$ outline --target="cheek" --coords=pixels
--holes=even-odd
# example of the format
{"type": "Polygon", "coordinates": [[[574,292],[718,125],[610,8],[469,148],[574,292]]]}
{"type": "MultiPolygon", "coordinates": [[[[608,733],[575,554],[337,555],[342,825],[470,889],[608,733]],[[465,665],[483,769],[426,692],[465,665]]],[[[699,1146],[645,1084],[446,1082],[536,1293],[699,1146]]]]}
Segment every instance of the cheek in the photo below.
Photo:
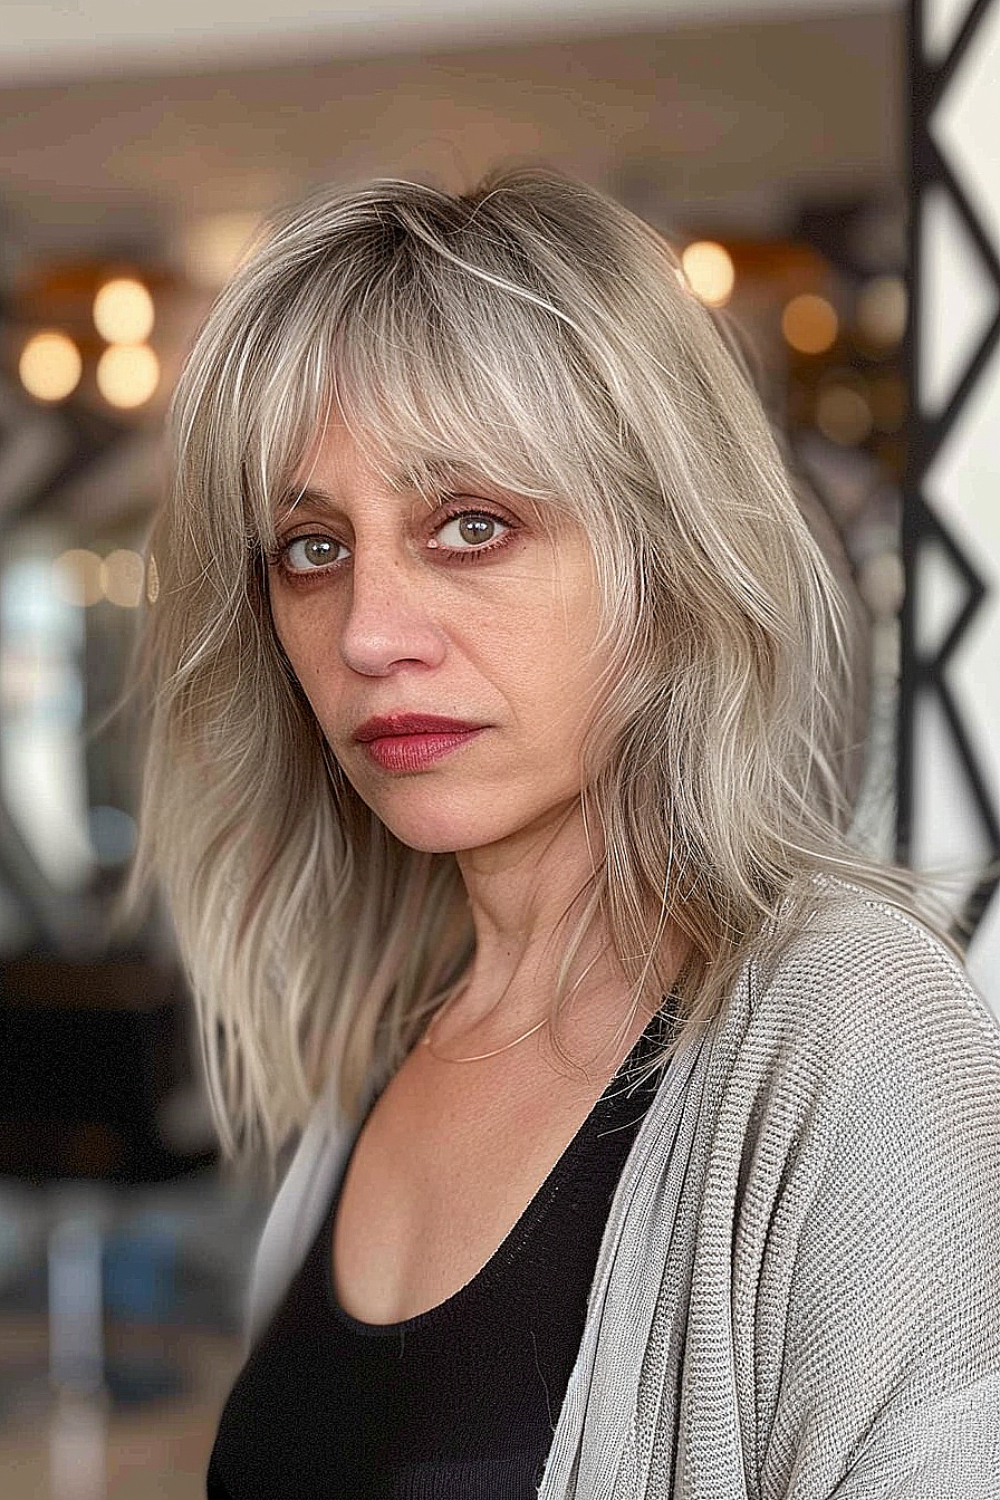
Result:
{"type": "Polygon", "coordinates": [[[309,675],[309,665],[316,660],[316,648],[320,633],[315,628],[316,622],[310,619],[310,612],[301,607],[302,601],[287,597],[287,591],[273,585],[269,590],[269,600],[271,619],[275,637],[299,679],[305,685],[303,678],[309,675]]]}
{"type": "Polygon", "coordinates": [[[330,690],[334,685],[335,677],[320,655],[323,642],[323,633],[314,628],[294,608],[290,610],[272,598],[271,615],[274,637],[279,650],[322,726],[324,722],[325,712],[329,708],[330,690]]]}
{"type": "Polygon", "coordinates": [[[280,593],[273,583],[273,569],[268,570],[267,600],[273,634],[282,651],[291,659],[291,634],[288,615],[280,593]]]}

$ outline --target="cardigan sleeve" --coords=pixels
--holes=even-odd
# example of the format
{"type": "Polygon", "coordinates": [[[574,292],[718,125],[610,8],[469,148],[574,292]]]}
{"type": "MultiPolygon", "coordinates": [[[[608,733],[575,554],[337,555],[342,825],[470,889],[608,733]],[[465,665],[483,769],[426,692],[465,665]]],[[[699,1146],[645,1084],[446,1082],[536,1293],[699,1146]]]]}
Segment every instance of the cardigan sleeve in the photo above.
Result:
{"type": "Polygon", "coordinates": [[[756,1386],[755,1457],[762,1500],[1000,1500],[1000,1043],[996,1026],[949,956],[912,925],[908,938],[876,954],[877,983],[842,992],[838,1032],[831,1037],[826,1065],[840,1069],[833,1130],[792,1235],[782,1232],[782,1202],[795,1191],[796,1145],[790,1140],[782,1180],[771,1206],[772,1244],[764,1246],[759,1284],[773,1291],[783,1276],[786,1294],[759,1303],[754,1320],[758,1371],[772,1372],[756,1386]]]}

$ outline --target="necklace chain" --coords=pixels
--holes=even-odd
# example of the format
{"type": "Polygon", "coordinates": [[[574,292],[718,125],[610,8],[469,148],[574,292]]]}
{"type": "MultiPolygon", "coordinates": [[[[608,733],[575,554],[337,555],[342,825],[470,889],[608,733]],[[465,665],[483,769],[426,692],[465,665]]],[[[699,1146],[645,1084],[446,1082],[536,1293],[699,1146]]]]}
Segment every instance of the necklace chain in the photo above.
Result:
{"type": "Polygon", "coordinates": [[[496,1049],[484,1053],[460,1057],[447,1057],[437,1051],[432,1044],[432,1033],[443,1011],[465,992],[466,984],[445,1000],[432,1017],[422,1038],[422,1044],[428,1047],[431,1054],[435,1059],[448,1063],[464,1063],[488,1059],[512,1048],[540,1030],[546,1023],[547,1017],[513,1040],[496,1049]]]}

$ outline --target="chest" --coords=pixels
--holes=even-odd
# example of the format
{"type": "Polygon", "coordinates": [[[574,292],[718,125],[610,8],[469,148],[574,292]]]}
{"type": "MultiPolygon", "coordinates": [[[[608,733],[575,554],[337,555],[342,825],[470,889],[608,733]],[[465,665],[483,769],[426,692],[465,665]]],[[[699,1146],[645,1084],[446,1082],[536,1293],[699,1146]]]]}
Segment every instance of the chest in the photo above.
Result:
{"type": "Polygon", "coordinates": [[[426,1052],[414,1051],[375,1104],[357,1140],[345,1174],[333,1227],[331,1251],[334,1283],[340,1304],[355,1317],[374,1324],[401,1321],[438,1305],[468,1283],[496,1252],[583,1125],[604,1087],[603,1081],[558,1079],[528,1068],[502,1076],[495,1070],[475,1076],[461,1066],[436,1065],[426,1052]]]}

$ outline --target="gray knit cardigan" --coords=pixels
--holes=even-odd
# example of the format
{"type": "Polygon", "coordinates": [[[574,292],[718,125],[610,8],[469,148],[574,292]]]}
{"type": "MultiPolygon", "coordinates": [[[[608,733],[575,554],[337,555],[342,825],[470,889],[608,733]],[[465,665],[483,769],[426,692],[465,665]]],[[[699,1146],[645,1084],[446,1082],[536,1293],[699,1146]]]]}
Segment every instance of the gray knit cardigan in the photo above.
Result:
{"type": "MultiPolygon", "coordinates": [[[[541,1487],[542,1500],[957,1500],[1000,1500],[1000,1033],[954,959],[907,914],[851,888],[827,886],[806,928],[767,975],[751,961],[717,1021],[667,1068],[623,1169],[604,1234],[579,1353],[559,1415],[541,1487]]],[[[318,1100],[264,1227],[251,1285],[249,1334],[257,1336],[307,1251],[354,1135],[337,1128],[331,1094],[318,1100]]]]}

